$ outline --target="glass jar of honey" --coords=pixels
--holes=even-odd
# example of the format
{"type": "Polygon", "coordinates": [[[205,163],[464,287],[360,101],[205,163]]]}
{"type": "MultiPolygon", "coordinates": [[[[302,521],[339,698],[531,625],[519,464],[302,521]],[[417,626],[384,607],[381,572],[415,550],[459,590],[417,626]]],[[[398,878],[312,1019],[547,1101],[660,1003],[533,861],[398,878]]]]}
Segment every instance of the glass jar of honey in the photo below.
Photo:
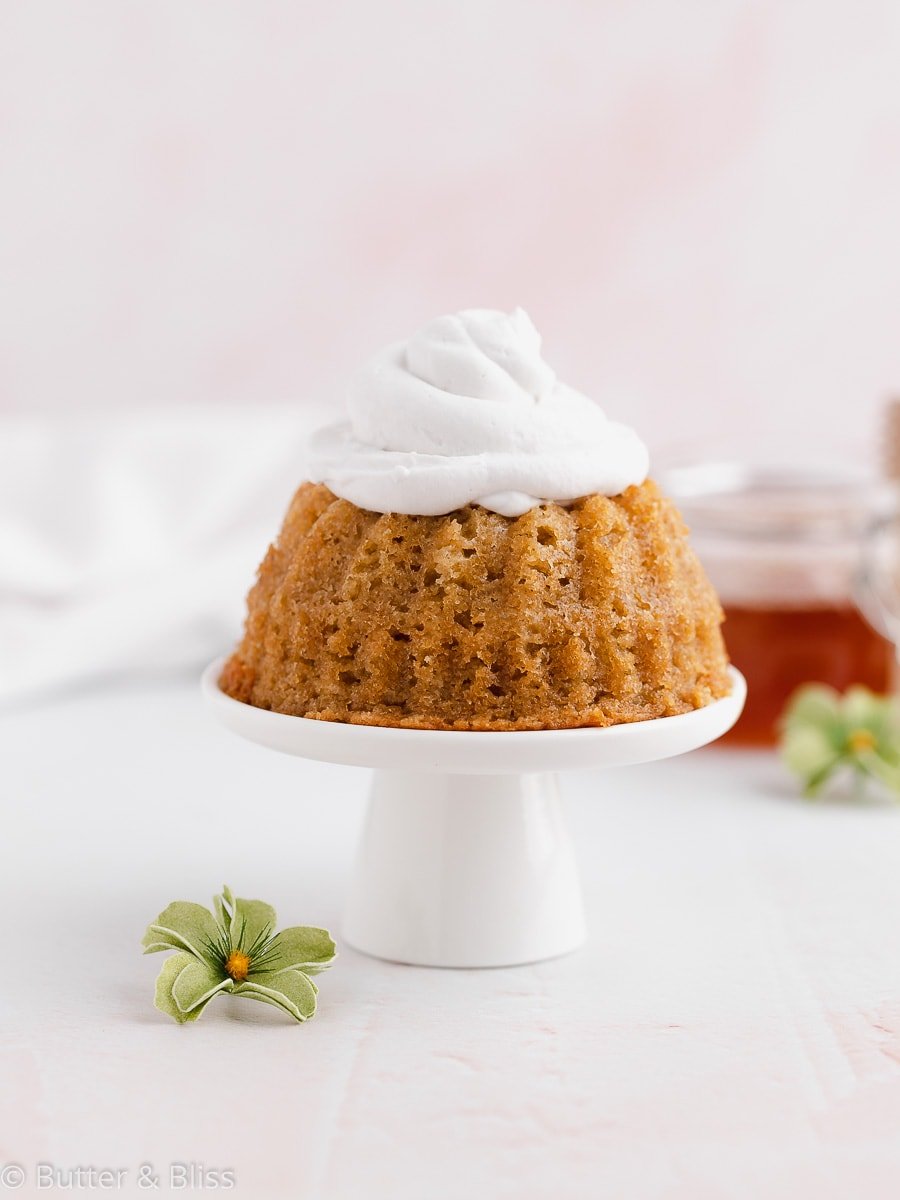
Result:
{"type": "Polygon", "coordinates": [[[748,680],[748,697],[743,716],[729,736],[730,742],[762,746],[776,741],[778,720],[790,695],[802,684],[819,681],[841,690],[853,684],[863,684],[877,692],[887,692],[894,682],[894,646],[864,618],[857,603],[863,548],[870,528],[888,504],[886,489],[878,481],[849,467],[767,468],[722,461],[673,468],[662,477],[663,487],[677,504],[691,530],[691,539],[723,604],[726,619],[723,631],[730,658],[748,680]]]}

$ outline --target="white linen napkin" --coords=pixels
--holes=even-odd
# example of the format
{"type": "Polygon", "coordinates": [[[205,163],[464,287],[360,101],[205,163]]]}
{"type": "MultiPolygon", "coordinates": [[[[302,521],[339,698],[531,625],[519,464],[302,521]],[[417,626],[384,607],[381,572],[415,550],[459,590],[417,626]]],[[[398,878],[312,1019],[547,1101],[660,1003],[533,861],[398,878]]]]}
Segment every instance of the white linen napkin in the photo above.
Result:
{"type": "Polygon", "coordinates": [[[152,414],[65,419],[4,418],[0,423],[0,704],[50,693],[91,680],[195,668],[233,646],[242,626],[244,597],[294,490],[304,478],[303,440],[322,415],[314,410],[268,406],[255,409],[175,409],[152,414]]]}

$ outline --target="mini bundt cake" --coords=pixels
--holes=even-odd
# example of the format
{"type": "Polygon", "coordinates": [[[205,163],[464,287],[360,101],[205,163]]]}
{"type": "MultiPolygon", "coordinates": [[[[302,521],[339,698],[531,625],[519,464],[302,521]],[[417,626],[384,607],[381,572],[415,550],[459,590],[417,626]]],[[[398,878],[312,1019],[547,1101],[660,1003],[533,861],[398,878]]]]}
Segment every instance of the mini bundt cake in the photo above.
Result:
{"type": "Polygon", "coordinates": [[[235,699],[273,711],[330,721],[449,730],[527,730],[607,725],[684,713],[726,695],[730,688],[718,600],[690,546],[681,516],[650,480],[611,496],[593,494],[569,504],[543,503],[511,518],[474,503],[442,516],[379,514],[337,497],[326,486],[306,483],[297,490],[276,543],[269,549],[249,598],[245,637],[222,671],[220,687],[235,699]]]}

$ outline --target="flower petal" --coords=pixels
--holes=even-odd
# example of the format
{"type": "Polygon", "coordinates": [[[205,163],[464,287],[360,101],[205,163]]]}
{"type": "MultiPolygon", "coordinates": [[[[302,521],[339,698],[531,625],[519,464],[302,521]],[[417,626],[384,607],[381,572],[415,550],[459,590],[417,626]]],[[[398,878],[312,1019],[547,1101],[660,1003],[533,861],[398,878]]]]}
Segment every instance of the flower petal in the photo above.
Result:
{"type": "Polygon", "coordinates": [[[209,946],[214,944],[221,938],[221,930],[210,911],[203,906],[192,902],[177,901],[169,905],[148,928],[142,943],[146,954],[168,948],[185,949],[203,961],[214,962],[215,958],[210,953],[209,946]]]}
{"type": "Polygon", "coordinates": [[[787,729],[782,741],[782,758],[789,769],[805,778],[809,778],[828,768],[831,764],[836,763],[840,756],[826,732],[813,725],[804,725],[787,729]]]}
{"type": "Polygon", "coordinates": [[[232,980],[220,969],[216,970],[204,962],[192,958],[179,973],[172,986],[172,997],[182,1014],[187,1015],[192,1013],[198,1006],[203,1007],[218,991],[229,990],[233,985],[232,980]]]}
{"type": "Polygon", "coordinates": [[[839,738],[842,725],[841,716],[841,697],[835,690],[824,685],[810,684],[799,688],[790,699],[782,718],[782,728],[787,732],[799,727],[816,726],[835,738],[839,738]]]}
{"type": "Polygon", "coordinates": [[[213,910],[217,921],[227,935],[230,930],[234,902],[232,894],[227,885],[223,885],[223,894],[213,896],[213,910]]]}
{"type": "Polygon", "coordinates": [[[858,763],[859,767],[872,777],[894,792],[900,795],[900,767],[895,763],[887,761],[875,752],[859,757],[858,763]]]}
{"type": "Polygon", "coordinates": [[[322,928],[297,926],[284,929],[274,937],[265,954],[265,969],[269,973],[290,969],[299,969],[308,975],[324,971],[333,961],[336,955],[335,943],[328,931],[322,928]]]}
{"type": "Polygon", "coordinates": [[[182,945],[179,941],[175,941],[170,935],[154,932],[154,926],[149,926],[143,937],[141,944],[144,948],[144,953],[147,954],[164,951],[170,951],[174,949],[181,949],[182,945]]]}
{"type": "Polygon", "coordinates": [[[233,915],[230,928],[231,944],[246,950],[258,943],[274,931],[276,923],[276,913],[272,906],[261,901],[235,898],[233,902],[233,915]]]}
{"type": "Polygon", "coordinates": [[[234,994],[258,1000],[278,1006],[291,1015],[296,1021],[305,1021],[315,1014],[317,1005],[316,994],[317,990],[309,979],[299,971],[286,970],[278,972],[261,972],[235,987],[234,994]]]}
{"type": "Polygon", "coordinates": [[[174,997],[173,990],[179,978],[184,970],[199,965],[193,955],[185,951],[180,951],[167,958],[156,981],[155,992],[155,1006],[162,1012],[180,1023],[196,1020],[200,1015],[211,997],[197,1005],[188,1012],[181,1010],[174,997]]]}
{"type": "Polygon", "coordinates": [[[839,756],[834,758],[831,762],[824,765],[807,777],[804,782],[804,795],[811,800],[817,797],[839,767],[845,764],[845,760],[839,756]]]}
{"type": "Polygon", "coordinates": [[[887,713],[884,699],[863,686],[851,686],[844,694],[841,706],[842,716],[848,728],[866,728],[874,731],[883,724],[887,713]]]}

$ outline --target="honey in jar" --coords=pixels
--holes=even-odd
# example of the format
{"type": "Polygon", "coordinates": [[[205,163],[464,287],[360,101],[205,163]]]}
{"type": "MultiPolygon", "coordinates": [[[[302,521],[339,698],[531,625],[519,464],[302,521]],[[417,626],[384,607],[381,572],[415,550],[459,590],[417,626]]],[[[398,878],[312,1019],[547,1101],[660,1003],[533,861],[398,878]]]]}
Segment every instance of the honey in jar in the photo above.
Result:
{"type": "Polygon", "coordinates": [[[745,745],[771,745],[777,738],[778,721],[791,694],[802,684],[818,681],[841,690],[860,683],[877,692],[886,693],[893,684],[895,654],[891,643],[870,625],[857,606],[861,557],[866,533],[884,501],[883,487],[848,468],[774,470],[719,463],[673,469],[664,482],[691,528],[694,544],[722,602],[726,618],[723,631],[730,658],[747,679],[748,695],[744,713],[726,740],[745,745]]]}
{"type": "Polygon", "coordinates": [[[746,607],[725,604],[726,623],[723,630],[730,658],[747,679],[748,697],[741,719],[728,737],[731,742],[752,745],[770,744],[776,737],[778,720],[788,698],[799,686],[812,681],[826,683],[842,691],[853,684],[862,684],[881,694],[891,689],[893,651],[889,643],[872,628],[854,605],[815,607],[746,607]]]}

